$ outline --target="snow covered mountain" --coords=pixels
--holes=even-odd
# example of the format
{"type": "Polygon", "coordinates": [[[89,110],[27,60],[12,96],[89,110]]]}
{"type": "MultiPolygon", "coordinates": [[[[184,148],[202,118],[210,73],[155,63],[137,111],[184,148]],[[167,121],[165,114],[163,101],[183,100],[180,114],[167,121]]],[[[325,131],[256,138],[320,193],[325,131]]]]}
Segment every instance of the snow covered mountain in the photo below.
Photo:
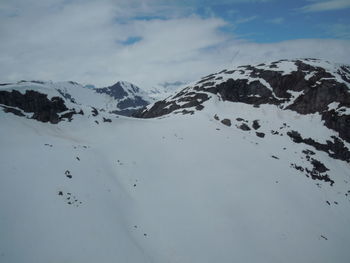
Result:
{"type": "Polygon", "coordinates": [[[335,65],[324,61],[306,59],[291,61],[281,61],[253,66],[245,66],[210,75],[190,85],[172,97],[149,106],[134,118],[118,116],[107,111],[93,110],[89,95],[82,93],[73,97],[81,100],[72,102],[58,91],[33,83],[27,88],[6,85],[0,87],[0,169],[0,262],[191,262],[349,262],[350,222],[349,87],[350,72],[348,66],[335,65]],[[32,101],[45,101],[41,109],[31,109],[32,101]],[[47,95],[46,100],[35,93],[35,91],[47,95]]]}
{"type": "MultiPolygon", "coordinates": [[[[171,113],[192,114],[212,105],[214,100],[222,101],[248,104],[258,109],[264,105],[273,105],[282,110],[289,110],[302,115],[308,115],[312,114],[319,117],[323,121],[325,126],[336,133],[331,137],[326,146],[317,146],[325,151],[333,151],[332,156],[350,162],[350,153],[345,150],[343,140],[350,143],[350,96],[349,92],[350,74],[350,67],[345,65],[333,65],[329,62],[313,59],[305,59],[303,60],[282,60],[266,64],[241,66],[232,70],[224,70],[218,73],[207,76],[182,90],[173,96],[158,102],[135,114],[136,117],[151,118],[162,116],[171,113]]],[[[290,131],[288,135],[296,141],[305,142],[297,131],[290,131]]],[[[226,124],[231,127],[231,119],[226,119],[226,124]]],[[[308,144],[315,146],[315,142],[308,141],[308,144]]],[[[241,122],[236,120],[236,127],[241,122]]],[[[215,119],[220,120],[216,113],[215,119]]]]}
{"type": "Polygon", "coordinates": [[[98,88],[92,89],[71,81],[67,82],[57,82],[59,83],[36,81],[19,81],[21,82],[10,84],[1,84],[0,104],[8,111],[16,112],[20,114],[28,116],[34,113],[33,118],[43,121],[48,121],[52,123],[56,123],[65,118],[71,119],[72,115],[77,114],[84,114],[83,108],[88,111],[93,110],[95,115],[99,111],[114,113],[121,115],[129,115],[153,101],[146,94],[133,84],[126,82],[118,82],[113,86],[105,88],[98,88]]]}
{"type": "MultiPolygon", "coordinates": [[[[111,97],[110,102],[116,110],[112,111],[115,113],[128,116],[132,115],[135,111],[148,105],[154,101],[148,95],[148,94],[135,85],[124,81],[120,81],[115,84],[109,87],[95,89],[96,92],[102,94],[106,94],[111,97]]],[[[109,108],[113,108],[110,105],[109,108]]]]}

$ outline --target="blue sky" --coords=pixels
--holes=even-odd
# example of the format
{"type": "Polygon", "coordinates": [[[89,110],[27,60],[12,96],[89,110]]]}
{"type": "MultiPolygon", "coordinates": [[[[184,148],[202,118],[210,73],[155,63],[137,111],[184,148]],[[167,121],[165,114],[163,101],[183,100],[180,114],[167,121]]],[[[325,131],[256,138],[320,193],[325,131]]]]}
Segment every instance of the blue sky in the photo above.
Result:
{"type": "MultiPolygon", "coordinates": [[[[252,3],[234,3],[213,5],[211,9],[214,14],[222,17],[233,25],[237,24],[237,26],[233,26],[230,30],[240,37],[249,39],[260,43],[275,42],[294,39],[307,38],[333,38],[350,39],[350,18],[349,14],[350,0],[346,8],[342,8],[335,10],[329,10],[306,12],[302,8],[310,4],[310,2],[297,0],[295,1],[272,1],[252,3]]],[[[200,10],[199,12],[203,14],[207,11],[200,10]]]]}
{"type": "Polygon", "coordinates": [[[284,0],[179,0],[170,1],[162,0],[1,0],[0,5],[0,34],[2,38],[0,42],[0,82],[17,81],[23,79],[58,80],[74,80],[84,84],[109,85],[119,80],[130,81],[146,89],[150,89],[164,83],[193,81],[204,75],[241,64],[256,63],[286,58],[314,57],[340,63],[350,63],[350,0],[300,0],[290,1],[284,0]]]}
{"type": "MultiPolygon", "coordinates": [[[[295,39],[318,38],[350,39],[350,0],[271,0],[259,1],[241,0],[193,1],[181,1],[159,1],[160,5],[164,4],[175,9],[184,9],[177,14],[186,15],[195,14],[203,18],[218,17],[223,19],[229,24],[221,29],[225,32],[231,33],[238,38],[246,39],[260,43],[269,43],[295,39]]],[[[169,18],[172,14],[165,12],[164,14],[160,13],[134,17],[133,19],[154,19],[158,18],[165,19],[169,18]]]]}

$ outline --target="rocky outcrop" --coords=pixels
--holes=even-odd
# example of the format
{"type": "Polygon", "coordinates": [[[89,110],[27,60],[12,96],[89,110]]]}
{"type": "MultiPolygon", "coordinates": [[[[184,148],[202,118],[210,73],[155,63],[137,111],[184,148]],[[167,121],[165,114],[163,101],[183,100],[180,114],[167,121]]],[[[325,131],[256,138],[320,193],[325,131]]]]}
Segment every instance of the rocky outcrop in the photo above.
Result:
{"type": "Polygon", "coordinates": [[[121,115],[130,116],[137,111],[146,106],[150,104],[150,100],[137,86],[127,82],[120,81],[113,85],[108,87],[95,89],[96,93],[106,94],[117,101],[117,109],[109,112],[119,114],[121,115]]]}
{"type": "Polygon", "coordinates": [[[334,66],[334,71],[327,70],[321,66],[323,62],[312,59],[305,59],[292,61],[282,60],[270,63],[269,65],[262,64],[255,66],[242,66],[230,71],[226,70],[204,77],[193,86],[187,87],[174,96],[170,98],[158,102],[148,109],[143,110],[134,115],[135,117],[148,118],[158,117],[176,111],[186,108],[204,108],[203,103],[209,99],[211,94],[217,95],[220,99],[225,101],[245,103],[258,107],[263,104],[270,104],[275,105],[282,109],[294,111],[301,114],[306,114],[319,113],[327,127],[339,133],[339,137],[345,141],[350,142],[350,116],[346,110],[350,108],[350,94],[349,90],[350,80],[350,66],[334,66]],[[338,106],[334,109],[328,108],[331,103],[336,103],[338,106]],[[289,67],[293,66],[293,69],[286,73],[285,70],[286,65],[289,67]],[[340,110],[345,109],[345,113],[340,110]]]}
{"type": "Polygon", "coordinates": [[[21,116],[25,115],[21,112],[29,113],[33,113],[32,118],[42,122],[49,122],[54,124],[58,122],[63,119],[70,119],[75,114],[76,114],[75,110],[69,110],[66,106],[63,99],[59,97],[53,97],[50,99],[48,99],[46,94],[43,94],[36,91],[31,90],[27,90],[24,94],[16,90],[10,91],[0,91],[0,103],[4,110],[15,114],[21,116]],[[63,114],[60,117],[60,113],[65,113],[63,114]]]}
{"type": "MultiPolygon", "coordinates": [[[[197,93],[191,92],[193,93],[187,94],[188,96],[182,96],[178,94],[173,98],[178,98],[178,100],[170,101],[164,100],[156,102],[149,110],[142,109],[138,111],[133,114],[134,117],[143,118],[152,118],[162,116],[178,110],[184,109],[180,112],[183,114],[191,114],[193,111],[184,110],[187,108],[193,108],[197,110],[201,110],[205,107],[202,104],[203,102],[208,100],[209,96],[204,93],[197,93]]],[[[181,94],[185,94],[187,93],[179,93],[181,94]]]]}
{"type": "Polygon", "coordinates": [[[333,141],[327,140],[325,144],[320,143],[311,138],[303,138],[300,134],[299,132],[293,130],[286,133],[295,143],[303,143],[307,145],[313,146],[316,150],[322,151],[328,154],[330,157],[348,162],[349,164],[350,162],[350,151],[344,144],[340,139],[334,136],[332,137],[333,141]]]}
{"type": "Polygon", "coordinates": [[[128,96],[128,94],[123,88],[120,84],[121,83],[117,83],[109,87],[95,89],[96,92],[99,93],[103,93],[108,95],[114,98],[115,99],[122,99],[127,96],[128,96]]]}

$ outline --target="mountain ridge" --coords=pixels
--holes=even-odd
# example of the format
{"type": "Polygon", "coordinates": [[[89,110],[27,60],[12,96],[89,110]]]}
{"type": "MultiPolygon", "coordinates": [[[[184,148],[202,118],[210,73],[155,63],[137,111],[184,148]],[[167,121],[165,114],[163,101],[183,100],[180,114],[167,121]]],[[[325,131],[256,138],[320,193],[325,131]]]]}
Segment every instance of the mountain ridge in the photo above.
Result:
{"type": "Polygon", "coordinates": [[[41,121],[55,123],[65,118],[69,119],[78,112],[81,114],[83,113],[83,108],[89,107],[94,110],[99,110],[107,112],[116,113],[122,115],[130,115],[137,110],[149,104],[152,100],[146,93],[142,91],[136,86],[127,82],[118,82],[112,86],[104,88],[99,88],[93,89],[85,87],[73,81],[61,82],[27,81],[18,81],[20,82],[3,84],[0,87],[0,104],[8,111],[24,115],[24,112],[34,113],[33,118],[41,121]],[[68,107],[70,111],[69,115],[58,116],[58,114],[68,110],[68,107]],[[61,105],[58,109],[56,105],[58,101],[61,105]],[[40,115],[46,115],[46,117],[36,117],[40,115]],[[115,97],[118,93],[120,96],[115,97]],[[56,101],[55,104],[52,100],[56,101]]]}
{"type": "Polygon", "coordinates": [[[332,67],[332,63],[314,59],[305,59],[303,60],[282,60],[268,64],[259,64],[255,66],[241,66],[233,70],[226,70],[204,77],[193,85],[185,88],[170,98],[157,102],[141,112],[136,113],[134,117],[149,118],[162,116],[183,108],[184,113],[193,113],[187,109],[202,110],[204,102],[208,100],[212,94],[217,95],[224,101],[246,103],[258,107],[263,104],[271,104],[276,105],[283,109],[295,111],[302,114],[320,113],[327,127],[339,132],[340,137],[350,143],[350,117],[349,113],[350,103],[350,66],[342,65],[332,67]],[[328,65],[328,71],[320,66],[328,65]]]}

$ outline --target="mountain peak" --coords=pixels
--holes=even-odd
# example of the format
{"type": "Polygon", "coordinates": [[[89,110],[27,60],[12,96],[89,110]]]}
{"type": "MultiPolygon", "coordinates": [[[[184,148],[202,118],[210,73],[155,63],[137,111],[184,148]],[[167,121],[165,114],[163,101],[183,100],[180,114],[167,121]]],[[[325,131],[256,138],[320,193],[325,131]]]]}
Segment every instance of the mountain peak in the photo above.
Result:
{"type": "MultiPolygon", "coordinates": [[[[350,67],[346,65],[337,65],[326,61],[314,59],[300,59],[298,60],[281,60],[265,64],[239,66],[231,70],[225,70],[206,76],[183,89],[173,96],[149,106],[144,110],[134,115],[143,118],[151,118],[163,116],[171,113],[178,114],[193,114],[199,111],[204,111],[213,115],[215,114],[214,110],[221,104],[245,104],[257,109],[267,106],[272,106],[281,111],[290,111],[295,112],[296,116],[312,114],[319,117],[327,128],[335,132],[323,146],[317,145],[311,140],[307,141],[314,146],[323,149],[327,152],[336,152],[337,158],[350,162],[350,152],[344,145],[344,141],[350,144],[350,67]]],[[[296,133],[289,133],[290,137],[299,142],[304,140],[296,133]]],[[[230,114],[237,114],[237,111],[230,114]]],[[[227,119],[226,124],[231,120],[227,119]]]]}

